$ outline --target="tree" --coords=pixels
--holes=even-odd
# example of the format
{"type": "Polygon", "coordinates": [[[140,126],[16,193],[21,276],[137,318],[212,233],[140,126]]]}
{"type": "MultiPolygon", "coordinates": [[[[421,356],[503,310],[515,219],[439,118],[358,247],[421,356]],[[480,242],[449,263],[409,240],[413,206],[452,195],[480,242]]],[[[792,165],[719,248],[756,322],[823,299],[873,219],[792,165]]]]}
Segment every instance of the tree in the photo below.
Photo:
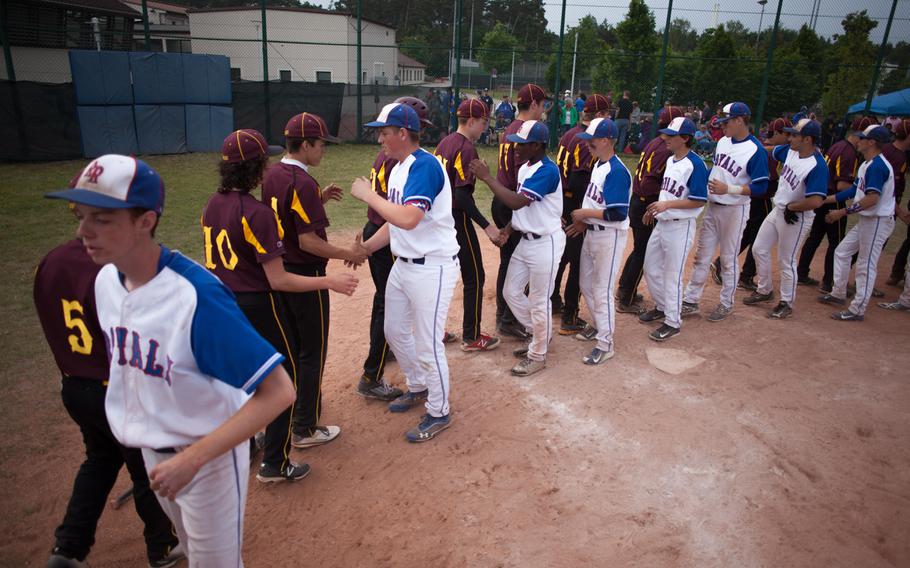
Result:
{"type": "MultiPolygon", "coordinates": [[[[564,50],[562,59],[561,76],[561,83],[568,88],[571,80],[573,60],[573,49],[575,45],[575,37],[578,36],[578,49],[575,64],[575,79],[590,78],[594,70],[602,59],[605,47],[603,40],[599,36],[600,29],[596,19],[589,15],[581,19],[576,27],[570,28],[564,39],[564,50]]],[[[550,57],[550,64],[547,71],[546,79],[549,84],[555,84],[556,58],[555,54],[550,57]]]]}
{"type": "Polygon", "coordinates": [[[512,53],[518,46],[518,40],[511,34],[503,23],[498,23],[488,32],[484,36],[479,46],[475,51],[477,58],[481,65],[486,71],[491,72],[493,68],[501,72],[510,68],[512,53]]]}
{"type": "Polygon", "coordinates": [[[691,24],[688,20],[680,18],[676,18],[671,21],[669,32],[669,46],[671,50],[676,53],[687,53],[693,51],[697,45],[698,33],[692,28],[691,24]]]}
{"type": "Polygon", "coordinates": [[[824,113],[833,112],[838,115],[844,114],[849,105],[865,97],[871,81],[875,58],[875,49],[869,38],[869,34],[878,24],[867,16],[866,9],[859,12],[849,13],[841,23],[845,34],[835,36],[831,63],[834,68],[827,78],[822,99],[824,113]]]}
{"type": "Polygon", "coordinates": [[[655,17],[643,0],[630,0],[628,12],[625,17],[615,28],[617,44],[615,48],[606,51],[595,73],[594,80],[594,88],[601,91],[616,90],[629,90],[632,98],[640,101],[649,100],[656,81],[656,73],[658,62],[659,39],[655,29],[655,17]]]}

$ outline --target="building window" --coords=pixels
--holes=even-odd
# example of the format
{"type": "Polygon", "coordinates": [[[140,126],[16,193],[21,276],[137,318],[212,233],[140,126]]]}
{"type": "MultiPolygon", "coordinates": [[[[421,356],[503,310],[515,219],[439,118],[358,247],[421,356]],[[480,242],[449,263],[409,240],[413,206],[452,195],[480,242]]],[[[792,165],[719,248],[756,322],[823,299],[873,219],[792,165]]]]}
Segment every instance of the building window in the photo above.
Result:
{"type": "Polygon", "coordinates": [[[331,71],[316,71],[316,83],[332,83],[332,78],[331,71]]]}
{"type": "Polygon", "coordinates": [[[291,80],[291,71],[289,70],[279,70],[279,73],[280,81],[285,82],[290,82],[291,80]]]}
{"type": "Polygon", "coordinates": [[[239,82],[241,79],[241,69],[236,67],[232,67],[231,69],[230,67],[230,77],[232,82],[239,82]]]}

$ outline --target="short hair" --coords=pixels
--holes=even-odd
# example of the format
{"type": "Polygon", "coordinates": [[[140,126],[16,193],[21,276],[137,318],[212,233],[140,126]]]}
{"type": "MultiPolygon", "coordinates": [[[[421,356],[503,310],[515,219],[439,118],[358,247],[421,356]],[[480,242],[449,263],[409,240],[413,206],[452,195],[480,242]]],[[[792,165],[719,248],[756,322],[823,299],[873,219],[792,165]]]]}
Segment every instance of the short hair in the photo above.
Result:
{"type": "Polygon", "coordinates": [[[531,104],[531,102],[518,102],[517,107],[519,111],[525,111],[529,109],[531,104]]]}
{"type": "Polygon", "coordinates": [[[469,118],[467,117],[458,116],[457,119],[458,125],[461,126],[466,125],[468,122],[469,118]]]}
{"type": "Polygon", "coordinates": [[[409,140],[414,143],[419,143],[420,141],[420,133],[411,130],[407,130],[409,136],[409,140]]]}
{"type": "Polygon", "coordinates": [[[308,143],[311,146],[315,146],[316,141],[321,139],[316,137],[299,138],[295,138],[288,137],[286,140],[286,146],[289,153],[294,153],[299,152],[304,142],[308,143]]]}
{"type": "MultiPolygon", "coordinates": [[[[128,211],[133,222],[146,212],[153,210],[139,207],[135,207],[133,208],[129,208],[128,211]]],[[[153,225],[151,230],[150,235],[153,239],[155,236],[156,230],[160,220],[160,214],[156,214],[156,219],[153,225]]]]}
{"type": "Polygon", "coordinates": [[[681,134],[680,136],[684,139],[686,143],[686,147],[691,148],[694,144],[695,143],[694,136],[686,134],[681,134]]]}

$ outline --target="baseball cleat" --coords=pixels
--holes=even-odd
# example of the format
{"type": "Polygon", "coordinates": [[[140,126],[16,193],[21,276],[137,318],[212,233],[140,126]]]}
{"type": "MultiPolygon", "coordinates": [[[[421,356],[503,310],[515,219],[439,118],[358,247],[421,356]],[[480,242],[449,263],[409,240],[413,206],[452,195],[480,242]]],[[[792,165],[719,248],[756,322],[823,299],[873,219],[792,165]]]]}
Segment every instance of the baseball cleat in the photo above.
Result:
{"type": "Polygon", "coordinates": [[[400,413],[405,412],[418,405],[426,401],[428,396],[428,390],[423,390],[425,391],[413,392],[409,391],[404,393],[389,404],[388,409],[391,412],[400,413]]]}
{"type": "Polygon", "coordinates": [[[856,314],[848,310],[843,310],[845,311],[836,312],[831,315],[832,319],[840,321],[863,321],[865,316],[856,314]]]}
{"type": "Polygon", "coordinates": [[[586,321],[581,318],[575,317],[572,322],[562,321],[559,331],[559,334],[565,336],[570,335],[574,335],[583,331],[586,327],[588,325],[586,321]]]}
{"type": "Polygon", "coordinates": [[[456,335],[447,331],[446,331],[443,338],[443,343],[446,344],[456,341],[457,337],[456,335]]]}
{"type": "Polygon", "coordinates": [[[839,298],[830,293],[826,293],[818,297],[817,301],[821,303],[835,305],[845,305],[847,299],[839,298]]]}
{"type": "Polygon", "coordinates": [[[590,325],[587,325],[582,331],[574,336],[576,340],[577,339],[583,341],[591,341],[596,339],[598,333],[597,329],[590,325]]]}
{"type": "Polygon", "coordinates": [[[821,283],[817,280],[808,276],[797,278],[797,282],[799,285],[812,286],[817,286],[821,283]]]}
{"type": "Polygon", "coordinates": [[[698,303],[687,302],[683,301],[682,304],[680,314],[681,317],[685,317],[697,314],[700,308],[698,303]]]}
{"type": "Polygon", "coordinates": [[[337,426],[313,426],[313,434],[306,436],[295,434],[292,437],[292,445],[294,448],[303,449],[317,446],[325,444],[335,439],[340,435],[341,429],[337,426]]]}
{"type": "Polygon", "coordinates": [[[524,327],[519,322],[514,322],[510,323],[504,323],[497,326],[497,332],[501,335],[516,338],[522,340],[526,340],[530,338],[530,335],[524,327]]]}
{"type": "Polygon", "coordinates": [[[542,370],[546,367],[545,361],[539,361],[526,358],[522,360],[511,369],[511,374],[518,376],[528,376],[542,370]]]}
{"type": "Polygon", "coordinates": [[[365,398],[389,402],[394,400],[403,394],[403,390],[388,385],[384,380],[376,381],[371,381],[365,378],[361,378],[357,387],[357,394],[365,398]]]}
{"type": "Polygon", "coordinates": [[[287,481],[296,481],[302,479],[308,475],[311,470],[309,464],[299,464],[292,462],[288,462],[287,466],[282,469],[269,464],[263,463],[260,467],[256,476],[257,480],[262,483],[277,483],[287,481]]]}
{"type": "Polygon", "coordinates": [[[663,325],[649,334],[649,338],[655,341],[663,342],[680,333],[680,330],[664,323],[663,325]]]}
{"type": "Polygon", "coordinates": [[[656,307],[639,315],[639,321],[643,323],[650,323],[665,318],[665,315],[663,311],[658,309],[656,307]]]}
{"type": "Polygon", "coordinates": [[[833,285],[830,283],[824,283],[823,281],[823,283],[819,285],[818,290],[823,294],[831,294],[833,290],[833,285]]]}
{"type": "Polygon", "coordinates": [[[180,561],[187,557],[182,543],[178,543],[167,555],[158,559],[150,560],[148,564],[149,568],[170,568],[176,565],[180,561]]]}
{"type": "Polygon", "coordinates": [[[414,443],[418,443],[428,441],[450,426],[451,422],[449,415],[438,417],[434,417],[429,414],[425,414],[418,425],[410,430],[405,434],[407,441],[414,443]]]}
{"type": "Polygon", "coordinates": [[[749,296],[743,299],[743,303],[746,305],[754,305],[765,302],[771,301],[774,299],[774,295],[773,291],[766,293],[762,293],[756,290],[749,296]]]}
{"type": "Polygon", "coordinates": [[[46,565],[47,568],[89,568],[88,564],[82,561],[72,558],[63,555],[59,548],[55,548],[46,565]]]}
{"type": "Polygon", "coordinates": [[[882,302],[878,303],[878,306],[883,309],[895,311],[910,311],[910,306],[902,304],[898,301],[894,302],[882,302]]]}
{"type": "Polygon", "coordinates": [[[630,304],[625,304],[621,302],[616,302],[616,311],[620,313],[629,313],[639,315],[645,310],[639,302],[634,302],[630,304]]]}
{"type": "Polygon", "coordinates": [[[613,350],[605,351],[595,347],[588,356],[583,357],[583,363],[587,365],[599,365],[612,358],[615,353],[613,350]]]}
{"type": "Polygon", "coordinates": [[[525,358],[529,350],[529,345],[526,344],[522,347],[517,348],[512,351],[513,355],[518,358],[525,358]]]}
{"type": "Polygon", "coordinates": [[[787,302],[781,301],[768,313],[769,318],[784,319],[789,317],[792,315],[793,311],[790,305],[787,302]]]}
{"type": "Polygon", "coordinates": [[[757,285],[752,277],[741,277],[737,287],[740,289],[748,291],[753,291],[757,290],[757,285]]]}
{"type": "Polygon", "coordinates": [[[715,283],[719,285],[723,285],[722,275],[722,271],[720,263],[720,259],[718,258],[711,264],[709,268],[710,274],[715,283]]]}
{"type": "Polygon", "coordinates": [[[877,288],[873,287],[872,294],[871,292],[871,297],[878,298],[884,297],[884,292],[881,290],[877,288]]]}
{"type": "Polygon", "coordinates": [[[890,286],[897,287],[903,287],[904,277],[902,276],[892,276],[887,279],[886,284],[890,286]]]}
{"type": "Polygon", "coordinates": [[[461,350],[466,352],[489,351],[498,347],[501,342],[500,338],[482,334],[480,334],[473,342],[462,342],[461,346],[461,350]]]}
{"type": "Polygon", "coordinates": [[[722,304],[718,304],[712,312],[707,316],[706,320],[713,323],[717,322],[722,321],[728,317],[732,313],[733,309],[732,307],[727,307],[722,304]]]}

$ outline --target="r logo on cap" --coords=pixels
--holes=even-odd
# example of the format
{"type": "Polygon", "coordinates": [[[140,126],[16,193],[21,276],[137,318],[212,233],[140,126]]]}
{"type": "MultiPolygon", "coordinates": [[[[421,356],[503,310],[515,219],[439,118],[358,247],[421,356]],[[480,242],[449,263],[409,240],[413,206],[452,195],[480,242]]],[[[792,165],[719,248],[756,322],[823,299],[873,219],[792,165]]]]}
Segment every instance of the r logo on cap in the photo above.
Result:
{"type": "Polygon", "coordinates": [[[104,168],[96,161],[91,164],[85,173],[88,182],[95,184],[97,184],[99,176],[104,172],[104,168]]]}

